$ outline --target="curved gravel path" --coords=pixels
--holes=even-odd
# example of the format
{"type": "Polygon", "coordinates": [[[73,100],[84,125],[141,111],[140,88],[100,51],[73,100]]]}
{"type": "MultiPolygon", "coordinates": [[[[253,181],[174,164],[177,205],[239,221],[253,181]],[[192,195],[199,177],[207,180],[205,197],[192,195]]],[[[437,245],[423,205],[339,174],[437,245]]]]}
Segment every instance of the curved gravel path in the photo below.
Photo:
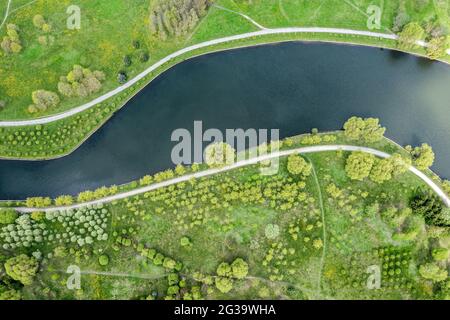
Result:
{"type": "MultiPolygon", "coordinates": [[[[391,155],[382,151],[366,147],[347,145],[323,145],[319,146],[312,146],[299,148],[273,153],[234,163],[233,165],[220,168],[210,169],[167,180],[162,182],[139,188],[126,192],[91,201],[84,203],[67,206],[43,208],[37,209],[40,211],[53,211],[82,208],[88,205],[92,205],[108,203],[117,200],[123,199],[172,185],[182,182],[186,182],[192,179],[196,179],[209,176],[258,163],[266,160],[270,160],[275,158],[288,156],[292,154],[303,154],[330,151],[336,151],[340,150],[347,151],[359,151],[369,153],[382,158],[389,158],[391,155]]],[[[450,207],[450,199],[446,194],[432,179],[416,168],[412,166],[408,169],[427,184],[442,200],[446,206],[450,207]]],[[[38,210],[35,208],[21,207],[15,209],[20,212],[29,213],[38,210]]]]}

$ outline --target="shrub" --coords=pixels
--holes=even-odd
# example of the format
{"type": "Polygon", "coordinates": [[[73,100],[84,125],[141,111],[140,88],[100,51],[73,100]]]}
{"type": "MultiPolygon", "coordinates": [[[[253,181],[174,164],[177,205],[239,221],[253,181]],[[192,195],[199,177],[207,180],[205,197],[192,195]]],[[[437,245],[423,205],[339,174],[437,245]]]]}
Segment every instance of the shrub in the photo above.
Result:
{"type": "Polygon", "coordinates": [[[101,266],[107,266],[109,263],[109,258],[106,254],[102,254],[104,255],[99,256],[98,261],[101,266]]]}
{"type": "Polygon", "coordinates": [[[5,264],[5,270],[8,275],[13,279],[19,281],[24,285],[31,285],[36,274],[38,270],[38,264],[37,260],[33,257],[29,257],[25,254],[21,254],[21,255],[8,259],[5,264]]]}
{"type": "Polygon", "coordinates": [[[235,259],[237,260],[234,260],[232,264],[231,263],[232,273],[233,277],[237,279],[243,279],[247,276],[248,272],[248,265],[243,259],[239,258],[235,259]]]}
{"type": "Polygon", "coordinates": [[[0,209],[0,224],[9,224],[14,223],[18,216],[18,214],[15,210],[11,209],[0,209]]]}
{"type": "Polygon", "coordinates": [[[431,280],[435,282],[439,282],[443,281],[447,278],[448,274],[447,270],[441,269],[437,264],[433,263],[426,263],[428,264],[421,265],[419,269],[419,272],[422,277],[428,280],[431,280]]]}
{"type": "Polygon", "coordinates": [[[362,152],[352,152],[347,159],[345,169],[347,176],[353,180],[358,180],[362,181],[363,179],[368,177],[372,169],[372,167],[375,161],[375,156],[371,154],[362,152]]]}
{"type": "Polygon", "coordinates": [[[344,133],[346,137],[352,140],[363,140],[368,143],[379,141],[384,135],[386,129],[379,124],[379,119],[373,118],[367,118],[363,119],[359,117],[351,117],[344,125],[344,133]]]}
{"type": "Polygon", "coordinates": [[[119,71],[117,78],[119,83],[123,84],[127,82],[128,78],[128,74],[127,76],[126,72],[122,71],[120,73],[119,71]]]}
{"type": "Polygon", "coordinates": [[[432,255],[434,259],[434,260],[439,261],[444,261],[448,259],[449,255],[449,250],[445,248],[436,248],[432,250],[432,255]]]}
{"type": "Polygon", "coordinates": [[[419,23],[415,22],[411,22],[406,25],[398,35],[399,36],[398,41],[398,46],[400,49],[407,50],[418,48],[417,41],[421,40],[425,37],[425,32],[419,23]]]}
{"type": "Polygon", "coordinates": [[[49,108],[55,107],[59,104],[60,100],[57,94],[53,92],[45,90],[37,90],[32,93],[32,100],[34,104],[35,107],[40,111],[45,111],[49,108]]]}
{"type": "Polygon", "coordinates": [[[34,26],[40,29],[41,29],[46,22],[43,16],[39,14],[38,14],[33,17],[33,22],[34,26]]]}
{"type": "Polygon", "coordinates": [[[302,157],[296,154],[293,154],[288,157],[287,168],[288,172],[293,175],[300,175],[300,174],[306,177],[310,175],[311,174],[311,170],[312,168],[310,164],[306,162],[306,160],[302,157]]]}
{"type": "Polygon", "coordinates": [[[216,288],[221,292],[223,293],[227,293],[232,290],[233,286],[233,283],[231,279],[224,277],[217,277],[215,281],[216,288]]]}

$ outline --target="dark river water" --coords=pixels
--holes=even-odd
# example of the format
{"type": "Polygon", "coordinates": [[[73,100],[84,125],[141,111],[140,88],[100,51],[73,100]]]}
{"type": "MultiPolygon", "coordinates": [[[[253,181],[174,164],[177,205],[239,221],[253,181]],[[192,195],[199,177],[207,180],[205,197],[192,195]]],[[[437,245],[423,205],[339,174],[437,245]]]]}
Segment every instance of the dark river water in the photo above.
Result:
{"type": "Polygon", "coordinates": [[[203,128],[217,128],[221,130],[228,128],[278,128],[282,137],[303,133],[315,127],[323,131],[341,128],[344,121],[352,115],[378,117],[388,129],[387,136],[403,145],[429,142],[438,156],[433,169],[443,177],[450,177],[450,66],[386,50],[362,47],[327,44],[284,43],[211,54],[182,63],[159,77],[133,99],[104,126],[75,152],[61,159],[41,162],[11,161],[0,161],[0,199],[22,199],[28,196],[40,195],[53,197],[62,194],[71,194],[105,185],[122,184],[147,174],[173,167],[171,160],[171,151],[175,143],[171,141],[171,134],[177,127],[192,130],[194,120],[203,120],[203,128]]]}

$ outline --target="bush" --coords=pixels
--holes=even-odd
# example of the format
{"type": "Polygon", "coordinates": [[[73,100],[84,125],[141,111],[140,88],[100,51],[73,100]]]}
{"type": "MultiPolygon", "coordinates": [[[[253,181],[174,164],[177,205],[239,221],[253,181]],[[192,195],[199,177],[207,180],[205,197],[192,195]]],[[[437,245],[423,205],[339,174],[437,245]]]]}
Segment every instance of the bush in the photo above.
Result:
{"type": "Polygon", "coordinates": [[[288,157],[287,168],[288,172],[293,175],[300,175],[300,174],[306,177],[310,175],[312,167],[311,166],[304,158],[296,154],[293,154],[288,157]]]}
{"type": "Polygon", "coordinates": [[[434,260],[439,261],[444,261],[448,259],[449,255],[449,250],[445,248],[436,248],[432,250],[432,255],[434,259],[434,260]]]}
{"type": "Polygon", "coordinates": [[[233,286],[233,283],[231,279],[224,277],[217,277],[215,281],[216,288],[221,292],[223,293],[227,293],[232,290],[233,286]]]}
{"type": "Polygon", "coordinates": [[[31,285],[36,274],[38,270],[38,264],[37,260],[33,257],[29,257],[25,254],[21,254],[21,255],[8,259],[5,264],[5,270],[8,275],[13,279],[19,281],[24,285],[31,285]]]}
{"type": "Polygon", "coordinates": [[[418,48],[417,41],[422,40],[426,34],[424,30],[419,23],[415,22],[411,22],[406,25],[398,35],[399,36],[398,41],[398,46],[400,49],[407,50],[418,48]]]}
{"type": "Polygon", "coordinates": [[[18,216],[18,214],[15,210],[11,209],[0,209],[0,224],[9,224],[14,223],[18,216]]]}
{"type": "Polygon", "coordinates": [[[107,266],[109,263],[109,258],[106,254],[102,254],[104,255],[99,256],[98,261],[101,266],[107,266]]]}
{"type": "Polygon", "coordinates": [[[60,101],[59,96],[55,93],[50,91],[44,90],[37,90],[32,93],[32,100],[34,104],[38,111],[45,111],[50,108],[55,107],[60,103],[60,101]]]}
{"type": "Polygon", "coordinates": [[[433,263],[427,263],[427,264],[420,266],[419,271],[420,275],[424,278],[428,280],[431,280],[435,282],[439,282],[443,281],[447,279],[448,274],[447,270],[441,269],[437,264],[433,263]]]}
{"type": "Polygon", "coordinates": [[[231,265],[232,270],[232,274],[234,278],[239,279],[243,279],[247,276],[248,272],[248,265],[243,259],[239,258],[236,258],[231,265]]]}
{"type": "Polygon", "coordinates": [[[345,169],[347,176],[353,180],[358,180],[362,181],[363,179],[368,177],[372,169],[373,165],[375,161],[375,156],[371,154],[362,152],[352,152],[350,156],[347,159],[345,169]]]}
{"type": "Polygon", "coordinates": [[[379,119],[373,118],[367,118],[363,119],[359,117],[351,117],[344,125],[344,133],[346,137],[352,140],[363,140],[370,143],[375,142],[381,140],[385,133],[386,129],[379,124],[379,119]]]}
{"type": "Polygon", "coordinates": [[[120,73],[119,71],[117,78],[119,83],[123,84],[127,82],[128,78],[128,74],[127,76],[126,72],[122,71],[120,73]]]}

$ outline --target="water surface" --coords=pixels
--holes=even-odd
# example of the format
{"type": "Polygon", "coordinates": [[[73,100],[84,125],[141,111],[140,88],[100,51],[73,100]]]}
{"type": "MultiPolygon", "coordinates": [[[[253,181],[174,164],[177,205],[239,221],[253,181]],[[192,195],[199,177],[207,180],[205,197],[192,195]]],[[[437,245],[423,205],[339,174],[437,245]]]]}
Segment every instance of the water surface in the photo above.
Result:
{"type": "Polygon", "coordinates": [[[450,67],[442,63],[432,62],[405,54],[373,48],[328,44],[283,43],[210,54],[182,63],[159,77],[134,98],[105,125],[75,152],[61,159],[37,162],[15,161],[0,161],[0,199],[22,199],[33,195],[54,196],[62,194],[73,194],[100,186],[125,183],[147,174],[173,167],[170,157],[174,143],[170,141],[172,131],[178,128],[192,129],[194,120],[202,120],[205,128],[217,128],[223,130],[227,128],[279,128],[282,137],[305,133],[315,126],[321,130],[340,129],[344,121],[353,115],[379,117],[388,130],[386,135],[403,145],[429,142],[438,156],[433,169],[443,177],[450,177],[450,104],[450,67]]]}

